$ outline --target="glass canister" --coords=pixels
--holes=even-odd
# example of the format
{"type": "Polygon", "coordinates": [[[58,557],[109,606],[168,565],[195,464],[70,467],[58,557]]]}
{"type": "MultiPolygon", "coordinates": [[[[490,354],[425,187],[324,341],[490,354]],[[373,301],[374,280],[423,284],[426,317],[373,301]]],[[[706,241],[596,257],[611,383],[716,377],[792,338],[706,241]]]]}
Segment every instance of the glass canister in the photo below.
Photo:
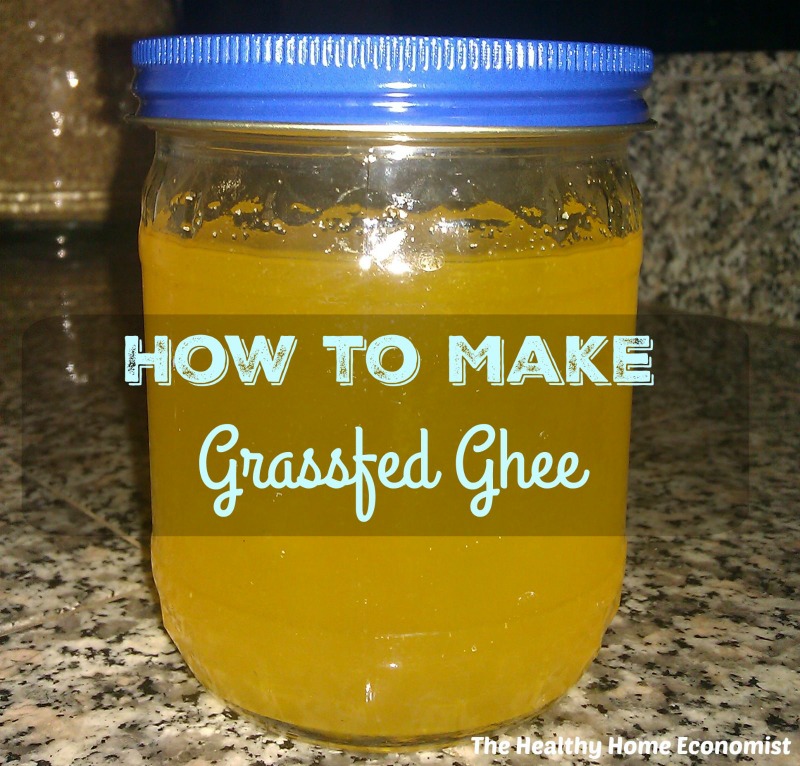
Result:
{"type": "Polygon", "coordinates": [[[0,76],[0,100],[6,107],[0,137],[0,225],[4,228],[111,222],[130,215],[148,166],[152,145],[145,134],[135,135],[124,119],[132,106],[129,90],[131,71],[127,56],[131,43],[141,36],[167,33],[172,26],[173,12],[169,0],[125,0],[113,4],[85,3],[80,0],[9,0],[0,4],[0,43],[4,63],[0,76]]]}
{"type": "MultiPolygon", "coordinates": [[[[189,346],[183,364],[200,348],[208,370],[238,321],[246,355],[258,329],[266,329],[270,359],[304,365],[305,336],[287,328],[303,326],[329,364],[300,366],[259,385],[193,388],[181,380],[174,336],[173,385],[148,384],[154,529],[152,560],[166,627],[199,680],[229,703],[309,739],[361,747],[399,747],[454,741],[530,715],[568,690],[592,660],[618,604],[625,562],[624,525],[630,416],[630,387],[584,385],[581,405],[570,372],[542,370],[511,380],[527,364],[547,362],[542,345],[521,350],[546,319],[613,317],[624,333],[634,332],[642,238],[640,199],[626,159],[628,137],[648,122],[640,92],[653,69],[650,51],[622,46],[488,39],[277,35],[222,35],[143,40],[133,48],[140,120],[157,129],[157,151],[145,190],[140,235],[147,335],[142,349],[169,325],[213,336],[220,345],[189,346]],[[592,493],[525,486],[525,470],[505,477],[481,500],[472,481],[470,524],[486,518],[489,496],[524,520],[494,527],[424,525],[462,503],[463,481],[437,493],[424,485],[426,439],[467,438],[472,409],[499,391],[494,418],[467,452],[480,457],[524,424],[528,447],[568,450],[593,470],[592,493]],[[355,433],[376,448],[421,456],[402,482],[383,481],[374,519],[392,516],[387,508],[420,514],[420,528],[377,527],[372,535],[325,528],[324,513],[352,512],[353,496],[333,489],[334,468],[310,469],[304,446],[349,460],[355,433]],[[371,360],[397,374],[408,360],[398,334],[429,344],[438,333],[468,339],[471,368],[488,385],[433,387],[430,359],[446,357],[430,346],[402,380],[347,379],[345,366],[371,360]],[[242,471],[232,493],[217,495],[215,524],[194,528],[184,519],[212,516],[213,483],[197,477],[215,449],[224,464],[242,471]],[[229,525],[244,514],[237,501],[262,517],[318,511],[315,523],[290,521],[267,532],[229,525]],[[504,338],[507,365],[498,379],[491,339],[479,346],[478,321],[488,321],[486,338],[504,338]],[[577,526],[536,527],[527,511],[535,506],[561,520],[577,513],[577,526]],[[208,442],[211,422],[231,424],[223,438],[208,442]],[[589,518],[609,522],[590,531],[580,526],[589,518]],[[336,372],[339,387],[320,382],[336,372]],[[256,464],[256,447],[269,454],[256,464]]],[[[431,447],[431,477],[450,460],[431,447]]],[[[385,474],[402,458],[381,461],[385,474]]]]}

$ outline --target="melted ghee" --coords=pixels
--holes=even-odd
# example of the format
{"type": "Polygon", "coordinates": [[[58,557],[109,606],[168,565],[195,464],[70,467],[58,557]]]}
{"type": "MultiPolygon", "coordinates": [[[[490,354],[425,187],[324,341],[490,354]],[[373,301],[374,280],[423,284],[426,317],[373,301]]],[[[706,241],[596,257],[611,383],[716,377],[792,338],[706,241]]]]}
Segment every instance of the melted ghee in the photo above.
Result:
{"type": "MultiPolygon", "coordinates": [[[[535,712],[569,689],[595,655],[617,606],[624,568],[625,540],[621,537],[280,537],[154,537],[151,555],[166,626],[195,675],[209,688],[238,707],[288,726],[308,737],[364,746],[394,746],[445,741],[484,731],[535,712]]],[[[394,313],[635,314],[642,235],[584,241],[544,253],[530,245],[529,232],[521,231],[516,245],[486,257],[446,253],[417,258],[408,243],[399,262],[375,250],[365,255],[322,252],[311,236],[279,250],[232,238],[232,228],[222,225],[189,241],[145,227],[140,235],[146,314],[389,314],[394,313]]],[[[172,474],[173,461],[161,438],[174,424],[161,407],[158,386],[149,387],[151,458],[154,485],[172,474]]],[[[604,459],[604,470],[621,475],[622,488],[597,512],[623,514],[630,407],[604,459]]],[[[185,494],[185,504],[208,504],[208,498],[185,494]]],[[[155,493],[153,517],[167,513],[155,493]]]]}

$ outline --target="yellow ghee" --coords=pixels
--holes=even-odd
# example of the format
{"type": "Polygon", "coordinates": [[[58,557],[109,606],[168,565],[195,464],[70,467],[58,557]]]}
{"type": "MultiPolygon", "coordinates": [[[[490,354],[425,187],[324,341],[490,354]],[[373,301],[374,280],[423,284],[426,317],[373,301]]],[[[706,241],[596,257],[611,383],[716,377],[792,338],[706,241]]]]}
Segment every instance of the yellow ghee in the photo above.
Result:
{"type": "MultiPolygon", "coordinates": [[[[624,568],[625,542],[623,536],[309,537],[153,536],[152,559],[166,626],[194,673],[207,687],[232,704],[315,739],[366,746],[453,740],[531,714],[566,692],[597,653],[604,632],[617,608],[624,568]]],[[[501,253],[481,258],[445,252],[434,269],[380,267],[364,263],[356,254],[322,252],[310,236],[286,237],[283,245],[259,245],[230,237],[233,229],[222,224],[189,240],[145,226],[140,235],[146,314],[624,314],[634,317],[642,243],[640,231],[622,238],[598,237],[546,252],[531,249],[527,231],[501,253]]],[[[167,410],[157,386],[148,387],[154,522],[171,511],[160,505],[159,481],[180,481],[166,431],[176,427],[175,413],[167,410]]],[[[624,515],[630,409],[623,397],[612,442],[592,456],[595,469],[620,477],[596,512],[624,515]]],[[[208,506],[209,496],[183,493],[186,506],[208,506]]],[[[197,434],[184,422],[187,449],[196,450],[197,434]]],[[[566,406],[554,415],[568,426],[573,415],[566,406]]],[[[297,418],[310,417],[298,391],[297,418]]],[[[243,404],[239,420],[254,419],[243,404]]],[[[440,412],[443,427],[455,413],[440,412]]]]}

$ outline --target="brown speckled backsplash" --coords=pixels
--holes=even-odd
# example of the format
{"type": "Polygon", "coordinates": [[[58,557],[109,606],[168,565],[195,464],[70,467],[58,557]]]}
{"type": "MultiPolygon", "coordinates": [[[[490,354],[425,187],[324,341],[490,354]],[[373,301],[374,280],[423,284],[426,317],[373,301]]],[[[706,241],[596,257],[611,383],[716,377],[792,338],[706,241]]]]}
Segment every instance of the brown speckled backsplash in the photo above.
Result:
{"type": "Polygon", "coordinates": [[[635,138],[632,149],[633,166],[645,203],[645,260],[641,282],[641,301],[646,304],[788,326],[800,326],[800,52],[755,53],[679,54],[658,57],[652,85],[645,94],[658,128],[635,138]]]}

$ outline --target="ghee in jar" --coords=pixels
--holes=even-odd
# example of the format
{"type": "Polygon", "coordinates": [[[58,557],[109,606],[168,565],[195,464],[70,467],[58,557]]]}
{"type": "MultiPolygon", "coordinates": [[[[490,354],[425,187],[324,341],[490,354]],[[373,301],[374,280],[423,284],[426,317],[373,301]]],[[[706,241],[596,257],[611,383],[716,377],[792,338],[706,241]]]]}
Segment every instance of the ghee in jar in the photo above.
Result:
{"type": "MultiPolygon", "coordinates": [[[[263,35],[145,40],[136,52],[142,117],[160,128],[157,155],[146,190],[140,241],[146,323],[154,333],[163,317],[392,316],[623,317],[628,332],[633,332],[642,241],[639,198],[624,159],[626,129],[647,119],[637,95],[651,67],[649,52],[617,47],[613,65],[581,45],[508,41],[450,41],[438,38],[337,38],[263,35]],[[291,93],[310,87],[310,107],[283,93],[268,108],[241,85],[281,89],[259,78],[276,67],[280,48],[291,93]],[[572,76],[587,105],[584,111],[564,107],[553,88],[572,76]],[[421,67],[420,61],[463,57],[479,76],[472,85],[444,65],[421,67]],[[375,101],[375,88],[389,82],[408,107],[399,113],[375,101]],[[482,90],[488,81],[507,91],[507,111],[491,106],[482,90]],[[602,93],[614,79],[632,92],[626,109],[602,93]],[[324,113],[332,92],[354,87],[336,116],[324,113]],[[522,52],[495,67],[480,51],[522,52]],[[539,54],[553,47],[573,67],[550,65],[539,54]],[[428,98],[415,101],[414,78],[424,82],[428,98]],[[204,99],[202,84],[209,76],[218,98],[204,99]],[[326,68],[325,53],[351,62],[326,68]],[[535,96],[551,107],[529,114],[535,96]],[[234,70],[219,74],[213,65],[224,60],[234,70]],[[398,82],[398,66],[411,85],[398,82]]],[[[147,384],[154,525],[152,560],[166,627],[199,681],[229,703],[303,736],[340,745],[381,748],[445,742],[486,731],[534,713],[569,689],[592,660],[618,604],[626,558],[623,534],[370,535],[254,535],[164,533],[166,521],[179,508],[207,508],[209,493],[186,477],[185,451],[195,454],[206,427],[165,389],[147,384]]],[[[584,391],[590,406],[605,413],[603,439],[585,438],[583,457],[608,480],[594,497],[593,514],[624,520],[631,389],[610,396],[599,389],[584,391]]],[[[257,443],[276,442],[266,409],[232,387],[225,417],[248,426],[257,443]]],[[[283,400],[298,428],[311,435],[327,428],[314,407],[314,389],[295,387],[283,400]]],[[[564,397],[546,403],[548,420],[576,434],[589,427],[564,397]]],[[[520,411],[509,397],[498,414],[506,423],[535,424],[535,412],[520,411]]],[[[463,414],[454,406],[436,411],[437,428],[457,428],[463,414]]],[[[412,502],[421,513],[437,514],[443,500],[419,493],[412,502]]],[[[409,417],[413,404],[397,395],[396,423],[409,417]]],[[[558,512],[570,513],[569,495],[552,495],[558,512]]],[[[263,494],[264,512],[276,498],[263,494]]]]}

